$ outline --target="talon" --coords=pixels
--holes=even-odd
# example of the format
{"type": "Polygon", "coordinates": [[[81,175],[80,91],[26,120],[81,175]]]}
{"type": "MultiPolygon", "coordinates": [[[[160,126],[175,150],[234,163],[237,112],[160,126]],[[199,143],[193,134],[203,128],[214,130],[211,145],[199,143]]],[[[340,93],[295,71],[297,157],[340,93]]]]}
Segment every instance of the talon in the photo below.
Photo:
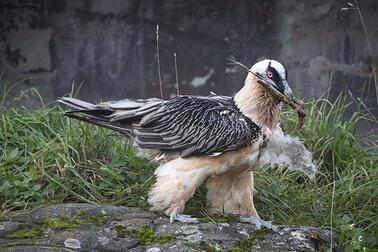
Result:
{"type": "Polygon", "coordinates": [[[243,222],[254,224],[258,230],[260,230],[262,225],[262,224],[259,217],[255,216],[247,217],[240,216],[240,221],[243,222]]]}
{"type": "Polygon", "coordinates": [[[182,217],[189,218],[194,218],[190,215],[182,214],[179,215],[182,217]]]}
{"type": "Polygon", "coordinates": [[[170,223],[173,223],[175,220],[180,222],[187,223],[198,223],[198,219],[189,215],[180,214],[172,213],[170,216],[170,223]]]}
{"type": "Polygon", "coordinates": [[[263,220],[260,218],[256,216],[246,217],[240,216],[240,221],[243,222],[254,224],[259,231],[261,228],[262,227],[266,227],[264,228],[270,229],[274,231],[277,231],[277,227],[273,225],[271,221],[267,221],[263,220]]]}

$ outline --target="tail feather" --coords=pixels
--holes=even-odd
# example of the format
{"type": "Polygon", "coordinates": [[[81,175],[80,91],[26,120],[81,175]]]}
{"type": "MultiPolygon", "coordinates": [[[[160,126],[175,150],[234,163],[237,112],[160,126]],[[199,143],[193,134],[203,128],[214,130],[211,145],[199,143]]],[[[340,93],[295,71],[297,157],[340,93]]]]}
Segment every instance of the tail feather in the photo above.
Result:
{"type": "Polygon", "coordinates": [[[128,136],[131,136],[132,132],[132,130],[131,129],[124,126],[117,126],[108,122],[99,120],[96,120],[90,117],[86,116],[80,116],[76,114],[72,113],[67,113],[66,115],[71,118],[90,123],[95,125],[98,126],[113,130],[117,131],[128,136]]]}
{"type": "Polygon", "coordinates": [[[85,110],[96,109],[97,107],[96,105],[74,98],[66,97],[64,97],[58,100],[59,102],[68,106],[73,109],[78,110],[85,110]]]}
{"type": "Polygon", "coordinates": [[[132,136],[133,125],[138,124],[143,117],[153,112],[159,108],[159,105],[164,101],[157,99],[135,100],[126,99],[118,101],[106,102],[98,104],[92,104],[75,98],[63,97],[57,101],[73,109],[65,113],[68,117],[83,121],[102,127],[114,130],[127,135],[132,136]]]}

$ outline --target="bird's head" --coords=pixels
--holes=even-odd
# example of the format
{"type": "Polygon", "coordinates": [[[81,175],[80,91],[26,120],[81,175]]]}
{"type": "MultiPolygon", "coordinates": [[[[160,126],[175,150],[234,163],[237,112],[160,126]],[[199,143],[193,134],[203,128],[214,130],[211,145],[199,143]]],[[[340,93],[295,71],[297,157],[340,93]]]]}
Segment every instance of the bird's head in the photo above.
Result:
{"type": "Polygon", "coordinates": [[[294,96],[287,80],[287,71],[281,63],[274,60],[266,59],[261,61],[260,61],[253,65],[251,69],[252,72],[283,94],[291,98],[294,96]]]}

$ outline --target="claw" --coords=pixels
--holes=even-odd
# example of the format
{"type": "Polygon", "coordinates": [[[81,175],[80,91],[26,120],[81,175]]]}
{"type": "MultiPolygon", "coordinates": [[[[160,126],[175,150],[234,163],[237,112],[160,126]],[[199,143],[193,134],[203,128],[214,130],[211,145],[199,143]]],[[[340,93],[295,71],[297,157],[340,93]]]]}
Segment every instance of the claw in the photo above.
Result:
{"type": "Polygon", "coordinates": [[[256,216],[246,217],[240,216],[240,221],[243,222],[254,224],[259,231],[261,228],[262,227],[266,227],[264,228],[270,229],[274,231],[277,231],[277,227],[273,225],[271,221],[267,221],[263,220],[260,218],[256,216]]]}
{"type": "Polygon", "coordinates": [[[172,222],[177,221],[187,223],[198,223],[198,219],[189,215],[179,214],[175,213],[171,213],[170,218],[170,223],[174,223],[172,222]]]}

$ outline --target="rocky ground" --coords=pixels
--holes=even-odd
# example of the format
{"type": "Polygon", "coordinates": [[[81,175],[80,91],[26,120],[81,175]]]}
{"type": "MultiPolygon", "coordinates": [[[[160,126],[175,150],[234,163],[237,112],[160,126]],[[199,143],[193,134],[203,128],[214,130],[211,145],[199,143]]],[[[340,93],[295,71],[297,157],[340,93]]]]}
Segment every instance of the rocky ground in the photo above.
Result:
{"type": "MultiPolygon", "coordinates": [[[[220,219],[215,219],[209,222],[210,218],[202,219],[202,223],[196,224],[170,223],[167,218],[135,208],[115,206],[99,206],[88,204],[75,203],[54,205],[41,208],[28,212],[10,212],[0,220],[0,251],[133,251],[147,251],[151,252],[164,251],[227,251],[231,252],[252,251],[324,251],[331,246],[331,234],[329,230],[312,227],[302,227],[280,226],[276,232],[268,230],[257,230],[253,225],[230,222],[220,219]]],[[[335,242],[336,236],[332,235],[335,242]]]]}

